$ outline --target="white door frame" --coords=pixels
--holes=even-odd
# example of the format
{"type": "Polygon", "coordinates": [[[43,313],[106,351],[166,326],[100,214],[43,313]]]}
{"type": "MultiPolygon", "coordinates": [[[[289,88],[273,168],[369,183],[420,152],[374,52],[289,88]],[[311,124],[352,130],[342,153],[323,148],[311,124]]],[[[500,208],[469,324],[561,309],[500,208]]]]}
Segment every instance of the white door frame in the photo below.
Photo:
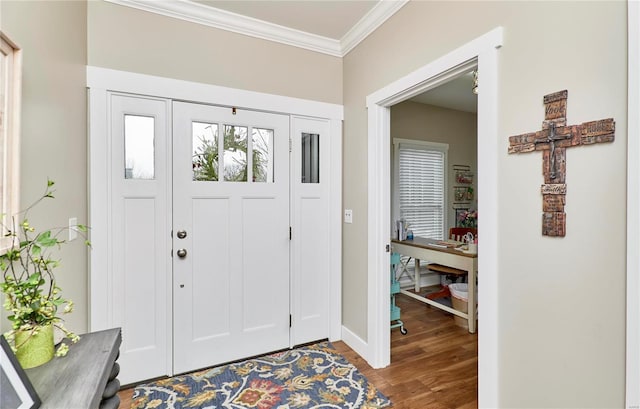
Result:
{"type": "Polygon", "coordinates": [[[498,27],[400,79],[375,92],[367,97],[368,119],[368,239],[368,326],[366,359],[375,368],[387,366],[390,362],[389,302],[389,254],[386,249],[390,239],[390,110],[391,106],[437,86],[477,65],[481,80],[481,90],[478,96],[478,167],[479,171],[478,188],[482,193],[478,205],[483,218],[479,221],[483,234],[479,258],[479,269],[482,273],[482,307],[479,311],[479,318],[483,327],[479,334],[478,369],[479,407],[498,407],[498,402],[498,283],[498,169],[498,115],[497,111],[498,89],[498,49],[503,45],[503,29],[498,27]]]}
{"type": "MultiPolygon", "coordinates": [[[[330,249],[329,340],[341,340],[341,327],[342,237],[341,211],[342,201],[342,134],[343,106],[329,103],[230,88],[91,66],[87,66],[87,86],[90,90],[89,97],[89,167],[89,208],[92,243],[95,249],[108,244],[108,221],[95,216],[107,214],[105,207],[111,198],[107,185],[108,156],[105,144],[107,140],[108,122],[107,113],[108,91],[227,106],[232,106],[254,110],[328,119],[330,123],[331,138],[330,145],[330,192],[329,203],[330,209],[329,242],[330,249]]],[[[90,262],[90,302],[89,329],[93,331],[109,328],[111,320],[110,313],[113,307],[110,294],[110,284],[107,269],[108,253],[93,250],[90,262]]],[[[171,283],[167,281],[167,288],[171,288],[171,283]]]]}
{"type": "Polygon", "coordinates": [[[627,306],[626,323],[626,408],[640,408],[640,301],[638,297],[640,293],[640,254],[637,250],[640,246],[640,187],[640,119],[638,115],[640,108],[640,29],[637,23],[640,19],[640,1],[628,1],[628,130],[627,139],[628,143],[627,180],[627,290],[626,304],[627,306]]]}

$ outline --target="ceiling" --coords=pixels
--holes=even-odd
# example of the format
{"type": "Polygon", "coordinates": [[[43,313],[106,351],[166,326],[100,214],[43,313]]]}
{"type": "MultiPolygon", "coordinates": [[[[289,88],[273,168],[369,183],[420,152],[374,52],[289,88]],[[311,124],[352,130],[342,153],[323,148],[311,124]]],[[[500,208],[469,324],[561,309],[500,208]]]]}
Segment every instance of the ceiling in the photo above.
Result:
{"type": "Polygon", "coordinates": [[[191,0],[197,3],[286,27],[325,37],[336,40],[340,40],[366,15],[379,3],[375,0],[342,1],[338,0],[307,0],[301,1],[297,0],[285,1],[280,0],[272,1],[257,0],[243,1],[237,0],[233,1],[211,0],[191,0]]]}
{"type": "MultiPolygon", "coordinates": [[[[158,2],[145,0],[105,0],[115,3],[240,33],[258,37],[340,57],[342,57],[397,11],[405,5],[408,0],[199,0],[175,0],[158,2]]],[[[417,102],[469,112],[477,112],[477,96],[471,92],[473,81],[472,75],[466,74],[412,99],[417,102]]]]}
{"type": "Polygon", "coordinates": [[[473,93],[473,74],[470,72],[462,76],[452,80],[438,87],[412,98],[412,101],[446,108],[475,113],[477,112],[477,95],[473,93]]]}

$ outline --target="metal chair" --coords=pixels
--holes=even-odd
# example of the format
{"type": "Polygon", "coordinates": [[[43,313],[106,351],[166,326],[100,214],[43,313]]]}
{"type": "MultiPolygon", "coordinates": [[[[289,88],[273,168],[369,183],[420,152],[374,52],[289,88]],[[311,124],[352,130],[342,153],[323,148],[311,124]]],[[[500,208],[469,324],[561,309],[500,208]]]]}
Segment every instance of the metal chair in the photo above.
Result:
{"type": "Polygon", "coordinates": [[[396,269],[400,264],[400,254],[396,253],[392,253],[390,259],[390,307],[390,320],[392,323],[390,326],[391,329],[399,327],[401,334],[406,335],[407,331],[404,326],[404,322],[400,319],[401,309],[396,304],[395,299],[395,295],[400,292],[400,285],[396,277],[396,269]]]}

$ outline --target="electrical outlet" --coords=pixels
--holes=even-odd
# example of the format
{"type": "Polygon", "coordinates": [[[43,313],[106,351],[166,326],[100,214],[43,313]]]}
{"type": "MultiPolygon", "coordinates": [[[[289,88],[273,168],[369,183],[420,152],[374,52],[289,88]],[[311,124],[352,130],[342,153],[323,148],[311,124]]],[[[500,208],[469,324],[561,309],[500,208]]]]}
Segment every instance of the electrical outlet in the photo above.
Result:
{"type": "Polygon", "coordinates": [[[68,240],[68,241],[72,241],[76,239],[77,237],[77,218],[75,217],[71,217],[73,218],[69,218],[68,240]]]}
{"type": "Polygon", "coordinates": [[[347,223],[353,223],[353,218],[352,209],[345,209],[344,214],[344,222],[347,223]]]}

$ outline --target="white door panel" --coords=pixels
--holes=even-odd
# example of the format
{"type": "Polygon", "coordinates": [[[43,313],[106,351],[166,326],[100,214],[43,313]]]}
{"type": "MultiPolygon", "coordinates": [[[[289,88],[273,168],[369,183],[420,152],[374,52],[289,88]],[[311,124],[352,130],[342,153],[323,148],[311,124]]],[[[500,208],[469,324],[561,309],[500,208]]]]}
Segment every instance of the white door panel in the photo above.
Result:
{"type": "Polygon", "coordinates": [[[173,172],[174,222],[174,370],[178,373],[283,348],[289,346],[289,199],[288,116],[238,110],[234,114],[230,108],[174,102],[174,168],[173,172]],[[268,146],[260,152],[273,157],[258,172],[250,163],[261,148],[253,133],[253,129],[272,130],[264,140],[268,146]],[[227,150],[227,145],[233,145],[237,135],[246,156],[227,150]],[[233,137],[226,138],[228,125],[243,128],[233,137]],[[205,139],[218,150],[203,154],[202,144],[205,139]],[[228,171],[227,166],[241,168],[244,160],[246,176],[228,171]],[[176,237],[179,230],[187,232],[184,240],[176,237]],[[178,248],[186,251],[186,257],[177,257],[178,248]],[[201,178],[215,180],[193,180],[201,178]]]}
{"type": "Polygon", "coordinates": [[[329,202],[328,189],[330,177],[329,168],[329,147],[330,141],[329,122],[325,120],[299,117],[293,117],[292,122],[292,182],[292,209],[294,232],[293,236],[292,265],[292,308],[293,323],[292,328],[292,344],[296,345],[326,338],[329,333],[329,270],[330,251],[328,222],[329,218],[329,202]]]}
{"type": "MultiPolygon", "coordinates": [[[[244,281],[242,285],[243,317],[243,326],[245,332],[254,332],[270,328],[276,328],[283,325],[283,317],[288,331],[289,299],[289,260],[288,210],[285,218],[281,207],[283,203],[283,197],[271,196],[273,197],[261,197],[243,198],[241,207],[243,255],[242,276],[244,281]],[[280,316],[272,315],[272,311],[287,312],[280,316]],[[267,309],[264,304],[270,304],[267,309]]],[[[288,188],[284,199],[288,202],[288,188]]],[[[288,346],[288,333],[287,340],[284,346],[288,346]]]]}
{"type": "Polygon", "coordinates": [[[167,279],[170,273],[167,179],[167,167],[168,161],[166,149],[168,136],[167,121],[167,100],[111,95],[111,141],[112,163],[111,181],[112,193],[110,222],[113,233],[110,244],[112,269],[111,289],[113,310],[110,319],[110,327],[122,327],[122,339],[120,363],[122,368],[119,378],[124,384],[157,376],[168,372],[167,355],[169,346],[167,292],[167,279]]]}
{"type": "MultiPolygon", "coordinates": [[[[199,221],[190,228],[192,240],[185,246],[192,249],[190,257],[184,259],[184,263],[192,263],[183,267],[193,269],[197,271],[210,271],[210,274],[201,274],[193,276],[193,280],[188,287],[192,293],[190,301],[194,303],[190,307],[193,312],[193,319],[198,325],[189,324],[193,329],[193,339],[201,339],[229,334],[231,330],[231,312],[232,304],[231,293],[230,260],[229,253],[230,249],[228,236],[221,233],[230,231],[229,224],[230,210],[229,200],[225,198],[194,198],[192,202],[193,219],[199,221]],[[211,269],[214,260],[217,267],[215,270],[211,269]]],[[[177,322],[183,321],[184,317],[176,316],[177,322]]],[[[190,278],[187,274],[186,279],[190,278]]]]}

